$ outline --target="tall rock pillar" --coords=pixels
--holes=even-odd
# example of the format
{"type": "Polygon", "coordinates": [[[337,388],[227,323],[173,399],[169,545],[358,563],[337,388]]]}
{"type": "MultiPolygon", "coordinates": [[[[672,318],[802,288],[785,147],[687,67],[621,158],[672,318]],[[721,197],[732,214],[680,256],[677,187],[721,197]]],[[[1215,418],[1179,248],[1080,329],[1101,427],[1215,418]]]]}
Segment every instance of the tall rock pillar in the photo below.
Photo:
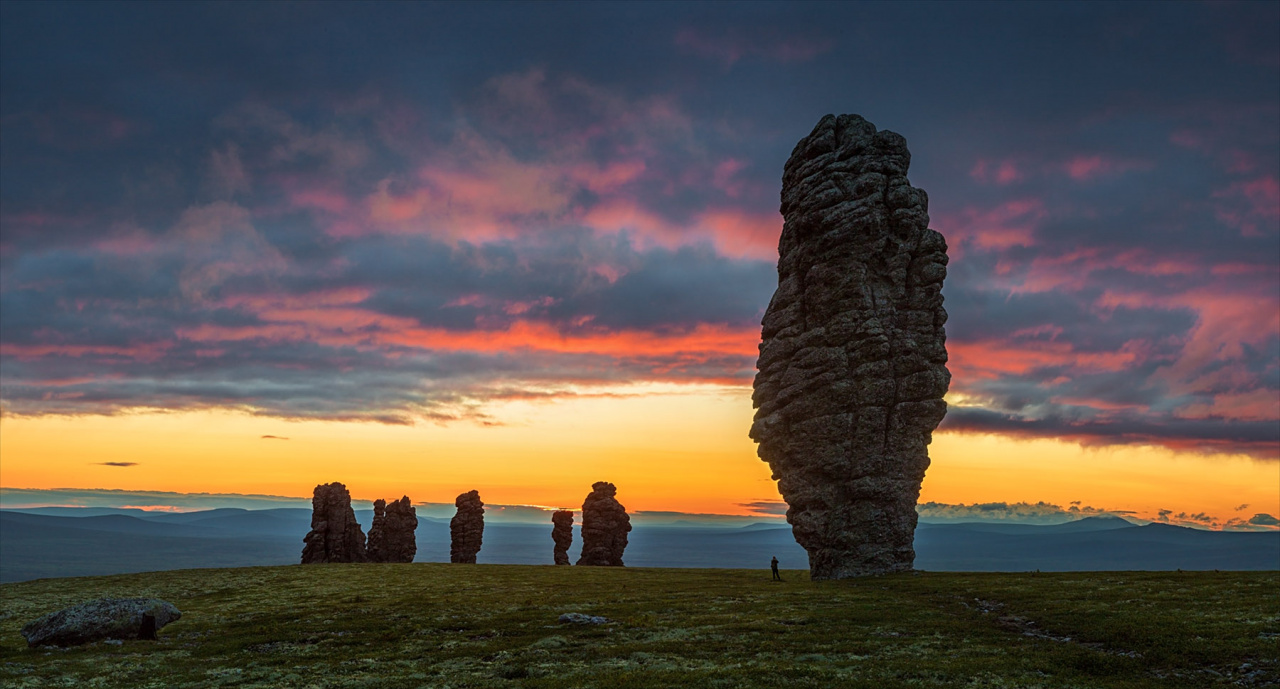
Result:
{"type": "Polygon", "coordinates": [[[570,510],[558,510],[552,513],[552,537],[554,545],[553,552],[554,564],[559,565],[570,565],[568,551],[572,544],[574,513],[570,510]]]}
{"type": "Polygon", "coordinates": [[[354,514],[349,491],[342,483],[318,484],[313,493],[313,513],[310,532],[304,537],[304,547],[301,559],[302,564],[354,562],[366,562],[366,547],[365,536],[354,514]]]}
{"type": "Polygon", "coordinates": [[[459,495],[455,500],[456,512],[450,523],[451,540],[450,561],[455,563],[476,564],[478,552],[481,551],[484,526],[484,504],[481,500],[478,491],[474,490],[459,495]]]}
{"type": "Polygon", "coordinates": [[[412,562],[416,551],[415,531],[418,525],[415,510],[408,496],[404,496],[399,500],[388,503],[382,499],[376,500],[374,504],[374,516],[367,540],[367,556],[371,562],[392,562],[407,563],[412,562]]]}
{"type": "Polygon", "coordinates": [[[910,155],[904,138],[854,115],[827,116],[796,146],[784,169],[781,203],[784,226],[779,245],[778,286],[764,317],[753,399],[757,412],[750,432],[789,506],[787,517],[798,543],[808,551],[812,579],[830,579],[911,570],[914,559],[915,506],[929,460],[928,445],[947,408],[942,398],[949,387],[941,289],[948,261],[944,236],[928,228],[927,195],[907,181],[910,155]]]}
{"type": "Polygon", "coordinates": [[[617,486],[608,482],[596,482],[584,502],[582,510],[582,552],[576,565],[593,566],[624,566],[623,555],[628,542],[628,534],[632,529],[629,517],[624,508],[616,499],[617,486]]]}

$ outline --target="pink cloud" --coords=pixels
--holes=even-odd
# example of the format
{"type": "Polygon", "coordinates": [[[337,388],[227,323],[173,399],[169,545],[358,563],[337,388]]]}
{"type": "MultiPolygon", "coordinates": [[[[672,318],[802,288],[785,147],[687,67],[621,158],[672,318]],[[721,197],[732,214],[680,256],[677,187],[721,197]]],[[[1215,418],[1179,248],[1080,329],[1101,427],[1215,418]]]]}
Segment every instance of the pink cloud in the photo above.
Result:
{"type": "Polygon", "coordinates": [[[156,239],[139,227],[131,225],[122,225],[115,228],[102,239],[96,241],[93,245],[95,249],[117,256],[142,256],[157,251],[161,245],[156,239]]]}
{"type": "Polygon", "coordinates": [[[1172,395],[1212,395],[1214,402],[1187,407],[1180,412],[1194,418],[1217,416],[1246,419],[1280,419],[1280,409],[1272,393],[1265,397],[1252,392],[1242,393],[1213,391],[1247,389],[1256,382],[1257,373],[1246,369],[1240,362],[1244,357],[1246,345],[1256,350],[1264,349],[1280,330],[1280,296],[1276,295],[1273,282],[1270,288],[1260,285],[1260,294],[1250,295],[1251,285],[1240,291],[1230,291],[1224,286],[1209,287],[1175,293],[1130,291],[1126,292],[1108,291],[1097,301],[1101,308],[1112,308],[1122,305],[1134,308],[1190,308],[1197,313],[1197,322],[1185,338],[1174,361],[1158,369],[1153,377],[1166,383],[1172,395]]]}
{"type": "MultiPolygon", "coordinates": [[[[1217,393],[1210,403],[1189,405],[1178,410],[1176,415],[1180,418],[1193,419],[1226,419],[1250,421],[1265,421],[1277,419],[1278,405],[1275,392],[1271,390],[1262,389],[1241,393],[1217,393]]],[[[1243,372],[1251,381],[1253,376],[1248,372],[1243,372]]]]}
{"type": "Polygon", "coordinates": [[[226,129],[262,132],[270,136],[273,142],[268,151],[269,158],[274,162],[288,162],[303,158],[322,161],[330,171],[342,174],[357,171],[373,157],[369,146],[361,137],[345,133],[334,124],[320,129],[306,126],[285,112],[260,103],[245,103],[217,119],[216,124],[226,129]]]}
{"type": "Polygon", "coordinates": [[[996,162],[983,159],[979,159],[970,171],[970,177],[982,183],[992,183],[1003,186],[1024,180],[1025,176],[1013,160],[1007,159],[996,162]]]}
{"type": "Polygon", "coordinates": [[[21,360],[33,360],[48,356],[66,356],[79,358],[89,356],[121,358],[147,362],[159,360],[174,344],[169,341],[158,341],[125,346],[78,344],[26,344],[0,343],[0,356],[11,356],[21,360]]]}
{"type": "Polygon", "coordinates": [[[1144,161],[1124,160],[1099,154],[1073,157],[1063,164],[1062,169],[1072,179],[1078,181],[1090,181],[1103,177],[1116,175],[1135,170],[1148,170],[1152,168],[1152,164],[1144,161]]]}
{"type": "Polygon", "coordinates": [[[1248,180],[1236,181],[1227,188],[1213,193],[1214,198],[1220,200],[1216,215],[1225,224],[1239,229],[1242,235],[1248,237],[1259,237],[1280,232],[1280,179],[1274,176],[1268,175],[1248,180]]]}
{"type": "MultiPolygon", "coordinates": [[[[723,356],[754,356],[757,352],[758,328],[730,328],[725,326],[702,324],[683,332],[660,333],[642,330],[596,331],[565,333],[548,324],[522,319],[490,329],[452,330],[419,326],[412,322],[356,309],[344,310],[338,309],[273,313],[264,315],[283,322],[263,325],[230,327],[207,324],[179,330],[178,335],[187,341],[206,343],[264,340],[274,342],[308,341],[333,346],[350,346],[365,350],[407,348],[425,351],[464,351],[488,353],[540,351],[565,354],[590,354],[639,359],[659,356],[663,361],[653,363],[653,374],[688,378],[678,374],[682,368],[702,364],[723,356]]],[[[739,380],[712,376],[703,378],[708,382],[740,384],[739,380]]]]}
{"type": "Polygon", "coordinates": [[[231,142],[222,150],[215,150],[211,152],[206,183],[220,196],[230,196],[238,192],[248,192],[250,185],[250,177],[241,159],[239,146],[231,142]]]}
{"type": "Polygon", "coordinates": [[[416,325],[416,320],[409,318],[390,316],[372,310],[357,308],[329,307],[308,309],[292,308],[268,309],[257,313],[259,318],[270,323],[281,323],[294,324],[314,328],[316,333],[330,332],[342,334],[351,334],[361,338],[373,330],[400,330],[410,328],[416,325]]]}
{"type": "Polygon", "coordinates": [[[581,222],[600,233],[611,234],[623,231],[635,232],[648,239],[664,246],[675,246],[682,243],[682,228],[670,223],[634,200],[618,198],[614,198],[595,205],[585,211],[579,218],[581,222]]]}
{"type": "Polygon", "coordinates": [[[1007,201],[993,208],[968,207],[955,214],[935,214],[932,224],[949,239],[957,256],[963,253],[963,242],[985,250],[998,250],[1033,245],[1036,228],[1048,215],[1043,202],[1036,198],[1023,198],[1007,201]]]}
{"type": "Polygon", "coordinates": [[[84,376],[64,378],[50,378],[34,380],[21,380],[23,384],[43,386],[44,387],[65,387],[89,384],[112,380],[121,380],[124,378],[123,374],[115,373],[107,373],[88,376],[84,376]]]}
{"type": "MultiPolygon", "coordinates": [[[[659,173],[650,161],[670,151],[693,145],[688,118],[667,98],[632,100],[575,78],[554,78],[539,68],[492,78],[482,88],[473,109],[477,121],[486,124],[485,133],[463,125],[446,144],[435,146],[411,177],[385,177],[363,198],[352,198],[331,188],[289,179],[282,180],[292,208],[320,211],[326,232],[338,238],[378,234],[426,235],[445,241],[487,242],[584,225],[601,234],[627,233],[641,245],[677,246],[709,242],[726,256],[773,258],[782,221],[772,213],[761,215],[731,207],[715,207],[680,222],[666,217],[646,195],[665,193],[652,182],[666,181],[673,196],[692,186],[718,190],[730,198],[746,195],[749,185],[738,176],[747,163],[731,158],[659,173]],[[518,155],[507,144],[508,136],[534,145],[518,155]]],[[[270,121],[261,127],[290,132],[296,126],[260,112],[254,116],[270,121]]],[[[607,280],[616,280],[626,269],[615,265],[599,273],[607,280]]]]}
{"type": "MultiPolygon", "coordinates": [[[[1040,254],[1024,265],[1019,266],[1018,282],[1007,285],[1011,293],[1033,293],[1059,290],[1080,291],[1091,284],[1093,273],[1100,270],[1119,269],[1138,275],[1153,276],[1193,276],[1202,274],[1207,268],[1196,258],[1188,256],[1160,255],[1147,249],[1132,249],[1118,252],[1095,247],[1090,247],[1059,254],[1040,254]]],[[[1012,273],[1014,266],[1010,264],[1008,273],[1012,273]]]]}
{"type": "Polygon", "coordinates": [[[1208,158],[1220,169],[1232,174],[1249,175],[1263,169],[1275,168],[1270,159],[1260,153],[1262,148],[1241,146],[1242,117],[1248,117],[1239,112],[1219,112],[1209,114],[1208,118],[1213,124],[1197,129],[1185,128],[1176,130],[1170,134],[1169,141],[1178,147],[1199,153],[1208,158]]]}
{"type": "Polygon", "coordinates": [[[747,166],[746,162],[737,159],[731,158],[720,162],[715,167],[712,176],[712,186],[722,191],[731,198],[738,198],[742,193],[745,186],[741,181],[734,179],[735,175],[747,166]]]}
{"type": "Polygon", "coordinates": [[[1169,138],[1170,142],[1180,147],[1195,150],[1205,147],[1206,143],[1205,138],[1197,132],[1187,129],[1180,129],[1172,132],[1169,138]]]}
{"type": "Polygon", "coordinates": [[[583,187],[597,194],[607,194],[615,192],[625,185],[638,179],[648,168],[642,159],[613,161],[604,165],[592,163],[583,163],[573,166],[566,171],[566,176],[583,187]]]}
{"type": "Polygon", "coordinates": [[[1118,351],[1100,352],[1085,352],[1076,350],[1070,343],[1050,340],[1002,340],[990,339],[979,341],[948,341],[948,367],[956,381],[984,379],[993,380],[1008,375],[1026,375],[1040,368],[1065,366],[1081,372],[1122,371],[1141,360],[1143,354],[1141,343],[1129,342],[1118,351]]]}
{"type": "Polygon", "coordinates": [[[784,219],[777,213],[750,213],[732,209],[709,210],[698,217],[697,226],[710,232],[720,254],[734,258],[776,259],[779,239],[784,219]]]}
{"type": "Polygon", "coordinates": [[[343,306],[361,303],[374,293],[372,289],[361,287],[346,287],[326,290],[321,290],[299,294],[251,294],[229,295],[216,303],[219,308],[245,308],[256,313],[267,309],[288,308],[304,309],[327,306],[343,306]]]}
{"type": "Polygon", "coordinates": [[[468,294],[453,300],[445,304],[444,308],[455,307],[472,306],[482,308],[494,308],[508,315],[522,315],[532,310],[540,307],[544,308],[556,304],[559,300],[549,296],[545,296],[528,300],[509,300],[499,299],[480,294],[468,294]]]}
{"type": "Polygon", "coordinates": [[[835,45],[830,39],[818,37],[771,35],[767,34],[749,35],[739,30],[729,30],[713,35],[690,27],[677,32],[674,42],[677,47],[696,55],[721,62],[727,68],[747,57],[754,57],[785,64],[808,61],[830,50],[835,45]]]}
{"type": "Polygon", "coordinates": [[[670,248],[702,242],[711,243],[721,255],[737,258],[777,259],[777,244],[782,228],[782,217],[775,213],[758,214],[727,208],[709,210],[682,224],[666,220],[635,202],[618,199],[592,207],[581,216],[581,222],[603,234],[633,232],[639,239],[670,248]]]}
{"type": "Polygon", "coordinates": [[[321,210],[331,214],[343,214],[353,205],[346,196],[339,192],[321,189],[306,189],[289,193],[290,202],[294,207],[321,210]]]}

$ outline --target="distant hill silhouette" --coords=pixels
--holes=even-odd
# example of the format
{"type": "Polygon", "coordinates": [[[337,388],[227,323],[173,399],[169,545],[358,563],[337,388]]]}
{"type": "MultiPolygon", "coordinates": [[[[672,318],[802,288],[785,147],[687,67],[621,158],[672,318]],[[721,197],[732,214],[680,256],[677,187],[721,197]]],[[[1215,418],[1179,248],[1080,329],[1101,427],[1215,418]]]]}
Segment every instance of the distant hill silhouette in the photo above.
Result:
{"type": "MultiPolygon", "coordinates": [[[[304,536],[310,525],[310,510],[294,508],[255,510],[227,508],[185,513],[166,513],[100,508],[43,508],[23,511],[0,510],[0,583],[46,577],[80,576],[188,568],[290,564],[298,562],[304,536]]],[[[1280,533],[1212,532],[1159,524],[1138,526],[1116,517],[1092,517],[1056,525],[1039,525],[981,522],[940,524],[921,523],[916,533],[917,569],[944,571],[1242,570],[1280,570],[1280,533]]],[[[772,523],[725,526],[700,526],[690,520],[689,525],[635,526],[624,558],[629,566],[767,568],[770,556],[778,556],[784,568],[806,568],[808,555],[794,541],[789,527],[772,523]]],[[[487,523],[479,563],[552,564],[551,523],[487,523]]],[[[419,516],[417,562],[447,562],[450,556],[448,520],[419,516]]],[[[356,516],[366,527],[372,521],[372,511],[362,510],[356,516]]],[[[576,560],[582,543],[577,532],[570,556],[576,560]]]]}

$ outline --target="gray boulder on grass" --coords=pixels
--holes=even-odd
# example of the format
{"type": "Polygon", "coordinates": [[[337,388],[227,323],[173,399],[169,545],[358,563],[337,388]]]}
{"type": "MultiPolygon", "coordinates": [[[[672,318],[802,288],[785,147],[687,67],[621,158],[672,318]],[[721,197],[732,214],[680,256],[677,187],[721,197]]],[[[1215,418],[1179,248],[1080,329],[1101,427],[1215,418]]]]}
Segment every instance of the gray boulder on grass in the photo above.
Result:
{"type": "Polygon", "coordinates": [[[560,615],[558,619],[559,623],[576,624],[586,624],[595,625],[606,624],[612,621],[607,618],[602,616],[593,616],[574,612],[560,615]]]}
{"type": "Polygon", "coordinates": [[[181,617],[181,613],[175,606],[161,599],[149,598],[128,598],[122,599],[102,598],[48,614],[24,626],[21,632],[31,647],[45,645],[72,646],[110,639],[154,639],[156,631],[181,617]]]}

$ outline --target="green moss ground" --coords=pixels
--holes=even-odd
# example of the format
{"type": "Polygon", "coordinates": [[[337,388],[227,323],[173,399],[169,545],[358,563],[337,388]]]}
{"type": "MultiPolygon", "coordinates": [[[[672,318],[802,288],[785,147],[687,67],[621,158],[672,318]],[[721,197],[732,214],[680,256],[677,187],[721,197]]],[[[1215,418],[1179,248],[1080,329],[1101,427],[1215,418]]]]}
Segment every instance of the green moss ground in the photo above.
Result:
{"type": "Polygon", "coordinates": [[[0,684],[6,687],[601,687],[1082,687],[1277,686],[1280,682],[1280,572],[981,574],[932,573],[816,583],[800,572],[787,572],[785,583],[771,583],[767,571],[414,564],[301,566],[183,571],[27,582],[0,586],[0,684]],[[157,596],[176,604],[185,616],[161,631],[160,641],[93,645],[65,650],[28,649],[18,631],[25,622],[51,611],[98,596],[157,596]],[[615,623],[592,628],[557,624],[559,614],[574,611],[610,617],[615,623]]]}

